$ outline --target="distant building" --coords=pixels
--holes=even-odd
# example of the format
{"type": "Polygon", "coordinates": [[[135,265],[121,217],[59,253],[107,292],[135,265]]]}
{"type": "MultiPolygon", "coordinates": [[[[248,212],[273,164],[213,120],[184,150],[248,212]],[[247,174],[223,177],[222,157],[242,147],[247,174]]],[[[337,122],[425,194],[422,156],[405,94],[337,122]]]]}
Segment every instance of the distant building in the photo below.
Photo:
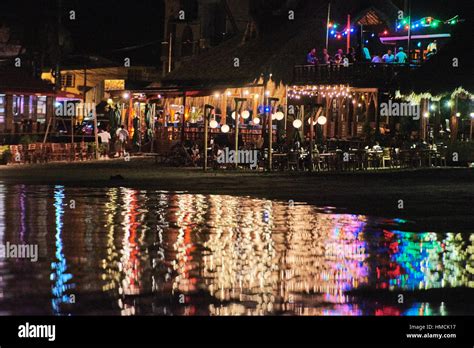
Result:
{"type": "Polygon", "coordinates": [[[182,61],[192,56],[220,43],[230,37],[233,33],[245,31],[249,21],[249,2],[240,0],[228,0],[224,1],[216,0],[165,0],[165,15],[163,49],[162,54],[163,74],[179,66],[182,61]],[[170,37],[172,41],[171,54],[171,65],[169,60],[170,52],[169,45],[170,37]]]}
{"type": "MultiPolygon", "coordinates": [[[[83,100],[89,104],[93,103],[97,104],[109,98],[112,91],[134,88],[141,88],[149,85],[152,81],[156,81],[160,79],[160,75],[157,69],[153,67],[143,66],[136,66],[126,67],[99,57],[88,57],[89,61],[81,67],[81,64],[64,65],[61,70],[61,91],[72,93],[82,96],[83,100]]],[[[47,80],[54,84],[55,79],[51,71],[42,73],[42,79],[47,80]]]]}

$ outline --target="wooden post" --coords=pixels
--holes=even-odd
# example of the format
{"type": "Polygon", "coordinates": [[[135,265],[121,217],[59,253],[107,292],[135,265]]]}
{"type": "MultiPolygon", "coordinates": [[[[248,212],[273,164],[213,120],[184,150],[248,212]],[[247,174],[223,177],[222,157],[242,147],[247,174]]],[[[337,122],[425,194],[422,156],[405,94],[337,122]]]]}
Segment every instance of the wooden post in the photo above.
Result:
{"type": "Polygon", "coordinates": [[[154,148],[155,130],[155,123],[156,107],[156,103],[154,103],[152,104],[151,115],[151,128],[152,132],[151,141],[150,152],[153,153],[154,148]]]}
{"type": "Polygon", "coordinates": [[[99,148],[98,135],[98,131],[97,126],[98,128],[97,115],[96,110],[95,97],[93,103],[93,110],[92,108],[94,124],[94,129],[95,147],[95,151],[96,159],[99,159],[99,148]]]}
{"type": "Polygon", "coordinates": [[[310,161],[310,166],[309,170],[312,171],[313,171],[313,157],[312,155],[314,143],[313,144],[314,134],[314,119],[312,113],[314,112],[314,108],[309,111],[311,112],[310,117],[310,147],[309,151],[310,161]]]}
{"type": "Polygon", "coordinates": [[[182,124],[181,133],[181,143],[183,143],[185,139],[185,122],[186,104],[186,92],[184,92],[183,95],[183,111],[181,116],[182,118],[181,126],[182,124]]]}
{"type": "Polygon", "coordinates": [[[204,109],[204,171],[207,171],[208,163],[208,132],[209,124],[208,126],[209,120],[209,116],[207,113],[207,104],[204,109]]]}
{"type": "Polygon", "coordinates": [[[273,136],[273,132],[272,123],[273,125],[272,118],[272,109],[271,102],[268,102],[270,98],[267,98],[268,106],[269,108],[270,106],[270,113],[266,112],[268,121],[268,130],[269,128],[268,137],[269,141],[268,148],[268,161],[269,171],[272,171],[272,148],[273,136]]]}

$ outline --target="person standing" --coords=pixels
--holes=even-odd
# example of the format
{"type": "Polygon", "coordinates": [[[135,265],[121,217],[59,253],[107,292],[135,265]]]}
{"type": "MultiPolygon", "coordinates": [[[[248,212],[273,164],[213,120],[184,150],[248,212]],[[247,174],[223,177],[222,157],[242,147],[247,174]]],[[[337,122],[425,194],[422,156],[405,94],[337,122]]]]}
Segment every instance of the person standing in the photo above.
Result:
{"type": "Polygon", "coordinates": [[[399,64],[403,64],[407,63],[408,58],[405,52],[404,51],[403,47],[400,47],[397,54],[396,53],[395,59],[399,64]]]}
{"type": "Polygon", "coordinates": [[[326,64],[326,65],[331,63],[331,57],[328,53],[328,50],[325,48],[323,48],[321,60],[322,64],[326,64]]]}
{"type": "Polygon", "coordinates": [[[317,65],[318,64],[318,60],[316,54],[316,50],[314,47],[307,55],[307,64],[313,65],[317,65]]]}
{"type": "Polygon", "coordinates": [[[362,52],[363,60],[366,62],[371,62],[371,57],[370,52],[368,48],[369,47],[363,46],[362,52]]]}
{"type": "Polygon", "coordinates": [[[342,64],[343,62],[344,54],[342,49],[338,49],[338,50],[334,57],[334,63],[337,64],[342,64]]]}
{"type": "Polygon", "coordinates": [[[118,152],[119,157],[124,155],[125,147],[129,137],[129,132],[126,130],[124,125],[121,125],[119,129],[117,130],[116,134],[118,142],[119,147],[118,152]]]}
{"type": "Polygon", "coordinates": [[[98,135],[100,139],[102,146],[102,151],[104,152],[104,156],[107,157],[108,157],[110,150],[110,144],[111,136],[109,132],[107,130],[101,129],[98,135]]]}
{"type": "Polygon", "coordinates": [[[386,55],[385,53],[382,57],[383,62],[389,64],[393,63],[395,60],[395,56],[393,54],[391,49],[388,49],[386,55]]]}

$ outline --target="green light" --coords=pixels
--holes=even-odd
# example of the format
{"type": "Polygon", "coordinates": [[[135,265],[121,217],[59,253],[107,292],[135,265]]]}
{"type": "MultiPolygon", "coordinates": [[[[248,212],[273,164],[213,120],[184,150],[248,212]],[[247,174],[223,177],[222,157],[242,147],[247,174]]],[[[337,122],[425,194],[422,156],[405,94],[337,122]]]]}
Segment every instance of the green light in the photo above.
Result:
{"type": "Polygon", "coordinates": [[[435,21],[432,23],[432,27],[438,27],[438,23],[439,22],[435,21]]]}

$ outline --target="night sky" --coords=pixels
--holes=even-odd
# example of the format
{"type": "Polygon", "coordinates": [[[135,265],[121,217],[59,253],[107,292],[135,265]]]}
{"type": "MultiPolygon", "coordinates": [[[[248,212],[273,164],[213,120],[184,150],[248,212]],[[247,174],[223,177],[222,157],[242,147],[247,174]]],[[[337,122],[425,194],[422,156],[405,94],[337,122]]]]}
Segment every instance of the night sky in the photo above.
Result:
{"type": "MultiPolygon", "coordinates": [[[[73,45],[73,54],[92,54],[104,56],[110,59],[117,59],[129,55],[144,63],[159,65],[163,35],[163,20],[164,0],[99,0],[62,0],[63,11],[66,15],[70,9],[76,10],[76,21],[70,21],[65,18],[64,24],[70,33],[73,45]],[[134,46],[143,46],[132,50],[126,49],[134,46]]],[[[0,17],[21,26],[27,27],[47,18],[54,20],[57,6],[57,0],[2,0],[2,9],[0,17]]],[[[465,17],[472,7],[473,0],[412,0],[413,18],[432,16],[443,19],[447,19],[458,14],[465,17]]],[[[395,4],[402,7],[405,0],[394,0],[395,4]]]]}

